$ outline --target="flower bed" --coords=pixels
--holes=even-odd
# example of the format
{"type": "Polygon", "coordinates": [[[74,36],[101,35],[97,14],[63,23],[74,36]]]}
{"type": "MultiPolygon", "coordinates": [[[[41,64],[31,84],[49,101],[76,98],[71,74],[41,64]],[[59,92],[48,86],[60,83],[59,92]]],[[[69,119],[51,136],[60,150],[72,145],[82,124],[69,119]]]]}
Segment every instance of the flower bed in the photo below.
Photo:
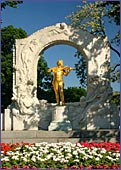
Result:
{"type": "Polygon", "coordinates": [[[49,144],[44,142],[45,143],[35,143],[31,144],[23,142],[20,145],[19,143],[13,144],[8,144],[2,143],[1,146],[1,155],[2,169],[17,169],[22,168],[26,169],[49,168],[49,169],[54,168],[59,168],[70,169],[68,168],[77,169],[85,169],[83,168],[92,169],[119,169],[120,159],[120,147],[119,143],[115,143],[105,142],[99,143],[91,142],[93,143],[82,142],[74,144],[68,142],[64,143],[53,143],[49,144]]]}

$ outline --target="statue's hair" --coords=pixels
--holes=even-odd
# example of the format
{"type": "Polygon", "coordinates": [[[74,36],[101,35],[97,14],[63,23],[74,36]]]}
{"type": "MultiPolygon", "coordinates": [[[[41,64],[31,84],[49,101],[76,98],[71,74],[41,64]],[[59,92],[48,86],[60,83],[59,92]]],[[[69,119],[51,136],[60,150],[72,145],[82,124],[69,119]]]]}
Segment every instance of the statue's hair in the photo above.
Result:
{"type": "Polygon", "coordinates": [[[62,61],[61,59],[57,61],[57,65],[63,65],[63,59],[62,61]]]}

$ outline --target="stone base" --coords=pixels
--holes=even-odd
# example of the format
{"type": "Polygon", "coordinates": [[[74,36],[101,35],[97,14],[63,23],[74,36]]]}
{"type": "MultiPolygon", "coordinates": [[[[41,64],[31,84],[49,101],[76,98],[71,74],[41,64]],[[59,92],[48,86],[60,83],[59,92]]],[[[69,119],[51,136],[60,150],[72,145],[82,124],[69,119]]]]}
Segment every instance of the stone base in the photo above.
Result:
{"type": "Polygon", "coordinates": [[[51,122],[50,126],[49,126],[48,130],[50,131],[54,130],[52,131],[59,131],[57,130],[64,131],[71,131],[72,129],[70,122],[71,121],[59,122],[53,122],[55,121],[51,122]]]}
{"type": "Polygon", "coordinates": [[[72,127],[70,121],[68,120],[67,113],[68,113],[66,109],[66,106],[55,106],[57,107],[53,107],[52,114],[52,121],[49,126],[48,129],[49,131],[54,130],[58,130],[67,131],[72,130],[72,127]]]}
{"type": "Polygon", "coordinates": [[[23,116],[17,115],[13,115],[10,110],[11,109],[5,109],[4,118],[4,125],[3,129],[6,130],[38,130],[38,126],[39,118],[37,114],[36,113],[32,115],[21,115],[23,116]]]}
{"type": "Polygon", "coordinates": [[[4,143],[14,143],[18,142],[21,143],[22,141],[31,143],[36,142],[34,143],[46,142],[51,143],[66,142],[70,142],[74,144],[77,142],[98,142],[96,143],[105,142],[120,142],[120,130],[118,129],[101,129],[99,130],[76,130],[67,132],[63,131],[47,131],[43,130],[35,131],[37,130],[29,131],[1,131],[1,141],[4,143]]]}
{"type": "Polygon", "coordinates": [[[10,109],[5,109],[4,118],[3,123],[4,121],[4,125],[3,129],[6,130],[13,130],[13,126],[12,128],[13,124],[13,120],[10,112],[10,109]]]}

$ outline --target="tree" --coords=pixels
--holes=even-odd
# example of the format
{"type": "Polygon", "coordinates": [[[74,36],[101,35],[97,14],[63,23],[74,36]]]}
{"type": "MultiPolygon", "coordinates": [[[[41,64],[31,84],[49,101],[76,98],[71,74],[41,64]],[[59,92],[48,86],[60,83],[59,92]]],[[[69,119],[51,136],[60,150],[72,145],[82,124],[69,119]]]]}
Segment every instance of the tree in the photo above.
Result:
{"type": "Polygon", "coordinates": [[[8,1],[2,2],[1,5],[1,9],[5,9],[6,7],[7,6],[15,8],[17,8],[17,5],[23,3],[23,1],[18,1],[20,0],[16,1],[11,0],[10,2],[10,0],[8,1]]]}
{"type": "Polygon", "coordinates": [[[77,62],[75,65],[76,72],[77,76],[78,79],[79,77],[80,85],[80,86],[85,88],[87,85],[87,63],[85,59],[83,58],[85,57],[82,57],[79,51],[77,51],[74,56],[75,57],[76,57],[78,61],[77,62]]]}
{"type": "Polygon", "coordinates": [[[39,100],[42,100],[43,99],[48,101],[48,103],[56,103],[55,96],[55,94],[53,88],[51,89],[46,90],[42,89],[39,88],[38,91],[38,95],[37,96],[39,100]]]}
{"type": "MultiPolygon", "coordinates": [[[[78,102],[80,101],[80,97],[82,96],[86,96],[87,93],[85,89],[83,88],[73,87],[69,87],[66,89],[64,89],[64,94],[65,102],[78,102]]],[[[52,89],[48,89],[48,90],[41,89],[39,95],[41,95],[37,98],[41,99],[39,100],[43,99],[48,101],[48,103],[56,103],[55,96],[55,94],[53,88],[52,89]]]]}
{"type": "Polygon", "coordinates": [[[38,62],[37,73],[37,84],[38,88],[42,89],[47,90],[52,88],[52,83],[51,83],[53,75],[52,77],[51,73],[48,72],[48,65],[46,61],[42,55],[38,62]]]}
{"type": "Polygon", "coordinates": [[[2,36],[1,43],[2,47],[1,49],[1,53],[3,56],[7,54],[12,54],[13,48],[14,43],[15,45],[15,39],[18,39],[27,37],[27,35],[26,31],[22,30],[24,29],[19,28],[15,28],[11,25],[8,26],[3,28],[2,27],[1,34],[1,38],[2,36]]]}
{"type": "Polygon", "coordinates": [[[52,84],[52,80],[53,76],[48,71],[49,67],[48,69],[48,65],[46,61],[42,55],[38,62],[37,71],[37,95],[38,99],[41,99],[39,100],[43,99],[48,100],[49,98],[49,101],[53,101],[52,92],[53,91],[52,84]]]}
{"type": "Polygon", "coordinates": [[[120,92],[116,91],[114,93],[113,91],[112,103],[115,103],[120,111],[120,92]]]}
{"type": "Polygon", "coordinates": [[[2,61],[1,64],[2,68],[1,69],[1,75],[2,81],[1,85],[2,89],[1,93],[2,103],[1,101],[2,107],[2,112],[4,111],[4,107],[5,108],[11,103],[12,91],[12,80],[13,66],[12,62],[13,58],[12,50],[13,52],[13,46],[15,43],[15,39],[18,39],[27,37],[27,33],[23,30],[20,28],[15,28],[11,25],[6,27],[5,27],[1,29],[1,38],[2,36],[1,43],[1,55],[2,53],[1,60],[2,61]]]}
{"type": "Polygon", "coordinates": [[[73,87],[69,87],[66,89],[64,89],[64,92],[65,102],[79,102],[80,101],[80,97],[82,96],[86,96],[87,93],[85,89],[83,88],[73,87]]]}
{"type": "MultiPolygon", "coordinates": [[[[106,31],[105,23],[108,21],[108,23],[117,25],[118,29],[119,28],[120,22],[120,1],[103,1],[97,2],[99,1],[95,2],[86,2],[82,3],[82,5],[77,7],[77,11],[74,13],[73,13],[67,17],[69,19],[71,26],[76,28],[85,30],[95,35],[99,35],[105,38],[107,29],[106,31]]],[[[86,63],[84,58],[82,62],[82,56],[80,56],[80,52],[77,51],[76,55],[75,56],[79,59],[77,64],[76,65],[77,70],[76,71],[78,78],[79,76],[83,78],[83,80],[81,80],[82,84],[83,87],[86,81],[84,80],[87,78],[83,68],[84,66],[86,69],[86,63]],[[79,72],[78,68],[78,66],[81,70],[79,72]]],[[[118,30],[115,36],[115,37],[109,38],[109,45],[111,49],[112,50],[116,53],[119,58],[120,56],[120,55],[119,51],[112,45],[119,46],[120,41],[119,30],[118,30]]],[[[119,77],[120,71],[119,67],[120,65],[121,64],[117,63],[111,68],[111,80],[112,82],[117,81],[119,82],[119,77]]]]}

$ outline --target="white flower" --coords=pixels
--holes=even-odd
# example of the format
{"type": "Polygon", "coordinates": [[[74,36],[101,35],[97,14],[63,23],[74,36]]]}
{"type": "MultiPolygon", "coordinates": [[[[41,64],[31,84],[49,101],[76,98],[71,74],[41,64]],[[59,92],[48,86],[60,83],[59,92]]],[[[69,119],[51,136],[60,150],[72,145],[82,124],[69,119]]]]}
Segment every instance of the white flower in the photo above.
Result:
{"type": "Polygon", "coordinates": [[[38,149],[34,146],[32,147],[28,147],[28,148],[30,151],[34,151],[38,149]]]}
{"type": "Polygon", "coordinates": [[[70,154],[71,150],[70,148],[66,148],[68,149],[64,149],[66,150],[64,151],[68,153],[69,152],[70,154]]]}
{"type": "Polygon", "coordinates": [[[75,159],[74,162],[79,162],[79,159],[75,159]]]}
{"type": "Polygon", "coordinates": [[[33,151],[32,153],[36,155],[37,155],[41,152],[37,151],[33,151]]]}
{"type": "Polygon", "coordinates": [[[88,158],[93,158],[93,156],[92,155],[88,155],[88,158]]]}
{"type": "Polygon", "coordinates": [[[96,157],[95,160],[98,161],[101,159],[98,157],[96,157]]]}
{"type": "Polygon", "coordinates": [[[112,160],[113,160],[113,158],[109,156],[106,156],[107,159],[112,160]]]}
{"type": "Polygon", "coordinates": [[[102,158],[103,156],[100,154],[98,154],[98,157],[102,158]]]}
{"type": "Polygon", "coordinates": [[[31,159],[33,162],[36,162],[36,156],[34,154],[31,159]]]}
{"type": "Polygon", "coordinates": [[[81,150],[80,149],[79,153],[85,155],[85,151],[81,150]]]}
{"type": "Polygon", "coordinates": [[[83,157],[85,158],[83,159],[86,159],[87,161],[88,157],[87,155],[83,157]]]}
{"type": "Polygon", "coordinates": [[[40,147],[42,144],[43,143],[35,143],[35,146],[40,147]]]}
{"type": "Polygon", "coordinates": [[[26,153],[25,157],[29,157],[31,154],[32,153],[26,153]]]}
{"type": "Polygon", "coordinates": [[[18,147],[14,150],[20,150],[21,148],[22,147],[18,147]]]}
{"type": "Polygon", "coordinates": [[[17,160],[19,160],[19,157],[15,155],[14,156],[13,154],[12,159],[17,160]]]}
{"type": "Polygon", "coordinates": [[[19,153],[19,156],[23,156],[23,153],[19,153]]]}
{"type": "Polygon", "coordinates": [[[69,161],[65,159],[64,162],[65,163],[67,163],[69,161]]]}
{"type": "Polygon", "coordinates": [[[15,154],[18,155],[19,153],[19,151],[16,151],[15,154]]]}
{"type": "Polygon", "coordinates": [[[44,162],[46,160],[42,158],[37,159],[44,162]]]}
{"type": "Polygon", "coordinates": [[[10,151],[5,154],[7,155],[14,155],[15,153],[11,151],[10,151]]]}
{"type": "Polygon", "coordinates": [[[3,157],[5,158],[1,158],[1,161],[9,161],[9,157],[3,157]]]}
{"type": "Polygon", "coordinates": [[[101,154],[106,153],[106,151],[103,147],[100,151],[100,153],[103,153],[101,154]]]}
{"type": "Polygon", "coordinates": [[[119,160],[119,158],[115,158],[115,160],[119,160]]]}
{"type": "Polygon", "coordinates": [[[52,160],[56,161],[60,161],[62,159],[58,157],[57,157],[52,160]]]}
{"type": "Polygon", "coordinates": [[[73,153],[73,155],[78,155],[78,154],[77,150],[74,150],[73,153]]]}
{"type": "Polygon", "coordinates": [[[64,149],[63,146],[62,148],[60,148],[61,153],[64,149]]]}
{"type": "Polygon", "coordinates": [[[25,145],[26,149],[27,148],[31,147],[29,145],[25,145]]]}
{"type": "Polygon", "coordinates": [[[77,143],[76,145],[77,147],[81,147],[83,146],[79,143],[77,143]]]}
{"type": "Polygon", "coordinates": [[[48,159],[52,158],[53,154],[48,154],[46,158],[48,159]]]}
{"type": "Polygon", "coordinates": [[[113,158],[113,162],[117,161],[118,160],[120,159],[118,158],[113,158]]]}
{"type": "Polygon", "coordinates": [[[95,147],[90,148],[94,151],[97,151],[99,149],[95,147]]]}
{"type": "Polygon", "coordinates": [[[26,162],[27,162],[27,158],[22,156],[21,159],[26,162]]]}
{"type": "Polygon", "coordinates": [[[41,161],[41,157],[37,156],[36,159],[41,161]]]}
{"type": "Polygon", "coordinates": [[[116,153],[116,157],[120,157],[120,153],[116,153]]]}
{"type": "Polygon", "coordinates": [[[71,158],[72,156],[72,154],[68,153],[67,152],[67,156],[71,158]]]}
{"type": "Polygon", "coordinates": [[[98,153],[94,152],[89,153],[94,156],[98,156],[98,153]]]}
{"type": "Polygon", "coordinates": [[[60,161],[61,163],[65,162],[65,159],[63,157],[60,161]]]}

